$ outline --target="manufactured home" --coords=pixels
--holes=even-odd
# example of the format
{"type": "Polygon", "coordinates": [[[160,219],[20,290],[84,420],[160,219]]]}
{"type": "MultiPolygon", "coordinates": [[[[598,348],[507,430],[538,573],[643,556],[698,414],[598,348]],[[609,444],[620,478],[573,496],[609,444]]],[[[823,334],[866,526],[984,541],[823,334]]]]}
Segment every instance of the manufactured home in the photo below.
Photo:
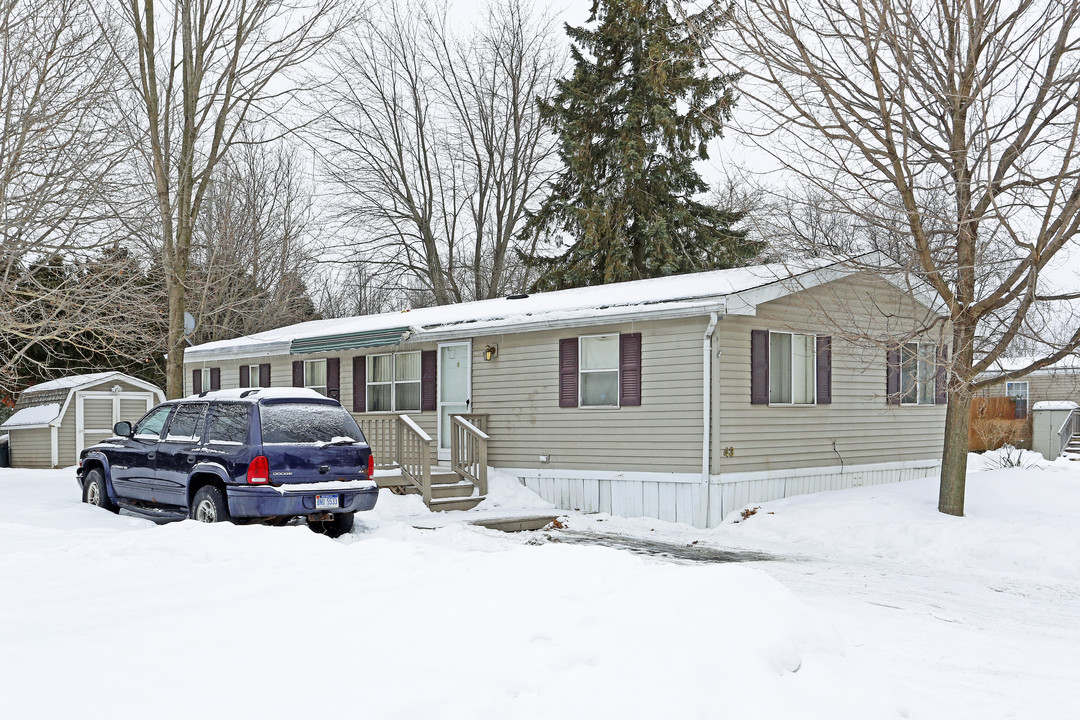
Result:
{"type": "Polygon", "coordinates": [[[515,478],[561,508],[655,518],[707,527],[747,504],[802,493],[887,482],[934,474],[940,467],[945,413],[941,339],[911,335],[935,315],[930,303],[881,278],[822,263],[798,271],[782,265],[764,265],[342,319],[320,320],[189,348],[185,354],[186,391],[236,387],[303,386],[339,399],[360,423],[380,459],[382,484],[417,488],[431,507],[469,507],[484,494],[488,467],[515,478]]]}

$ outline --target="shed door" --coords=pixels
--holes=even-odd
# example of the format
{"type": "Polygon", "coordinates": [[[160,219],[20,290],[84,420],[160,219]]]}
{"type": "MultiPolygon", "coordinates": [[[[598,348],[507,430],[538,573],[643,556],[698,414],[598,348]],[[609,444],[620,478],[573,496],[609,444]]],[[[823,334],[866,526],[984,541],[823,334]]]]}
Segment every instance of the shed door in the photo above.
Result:
{"type": "Polygon", "coordinates": [[[153,393],[76,392],[75,463],[83,449],[113,435],[112,429],[116,422],[125,420],[133,423],[144,415],[153,405],[153,393]]]}

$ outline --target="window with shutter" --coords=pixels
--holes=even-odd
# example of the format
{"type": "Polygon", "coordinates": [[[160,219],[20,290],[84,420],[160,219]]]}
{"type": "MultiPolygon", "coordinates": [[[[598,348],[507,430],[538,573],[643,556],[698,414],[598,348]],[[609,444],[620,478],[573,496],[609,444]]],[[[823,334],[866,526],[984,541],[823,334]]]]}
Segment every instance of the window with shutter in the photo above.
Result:
{"type": "Polygon", "coordinates": [[[559,344],[559,406],[565,408],[616,408],[624,406],[640,406],[642,402],[642,376],[641,363],[642,341],[641,333],[609,334],[562,338],[559,344]]]}

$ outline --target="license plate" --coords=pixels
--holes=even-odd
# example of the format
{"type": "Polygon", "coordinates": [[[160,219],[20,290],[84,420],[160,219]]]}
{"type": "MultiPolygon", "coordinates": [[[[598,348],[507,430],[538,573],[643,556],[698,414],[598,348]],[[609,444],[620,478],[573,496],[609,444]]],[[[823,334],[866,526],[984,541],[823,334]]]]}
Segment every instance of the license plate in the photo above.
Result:
{"type": "Polygon", "coordinates": [[[316,509],[334,509],[339,508],[339,494],[333,494],[331,495],[316,495],[315,504],[316,509]]]}

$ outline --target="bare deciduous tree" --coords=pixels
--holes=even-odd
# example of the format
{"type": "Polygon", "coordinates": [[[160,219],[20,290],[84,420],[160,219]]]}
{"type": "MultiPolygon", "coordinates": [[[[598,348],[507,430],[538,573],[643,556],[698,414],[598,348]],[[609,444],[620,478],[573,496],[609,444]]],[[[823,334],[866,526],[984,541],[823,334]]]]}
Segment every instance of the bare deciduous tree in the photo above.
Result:
{"type": "MultiPolygon", "coordinates": [[[[939,509],[948,514],[963,515],[969,411],[972,395],[981,388],[1054,363],[1079,347],[1080,329],[1068,300],[1077,296],[1063,290],[1050,271],[1077,242],[1080,205],[1080,2],[1065,0],[1002,2],[995,0],[871,0],[790,2],[786,0],[748,0],[718,50],[746,74],[742,87],[748,103],[758,108],[764,147],[830,203],[868,227],[893,232],[893,218],[902,218],[903,253],[909,275],[928,285],[945,310],[951,334],[950,379],[939,509]],[[1019,369],[994,373],[995,365],[1022,337],[1034,342],[1039,351],[1019,369]]],[[[888,273],[890,268],[870,266],[870,271],[888,273]]]]}
{"type": "Polygon", "coordinates": [[[321,105],[321,148],[331,182],[339,188],[343,222],[365,262],[393,273],[403,288],[417,281],[428,289],[436,304],[500,296],[525,284],[513,250],[526,214],[542,197],[551,171],[555,140],[541,124],[535,99],[548,93],[559,67],[550,18],[535,15],[519,0],[489,12],[484,27],[465,37],[453,34],[444,15],[411,5],[394,5],[382,15],[367,21],[345,40],[331,67],[335,77],[330,98],[321,105]]]}
{"type": "Polygon", "coordinates": [[[297,152],[284,146],[252,142],[238,147],[220,163],[193,234],[188,304],[197,326],[191,342],[198,343],[230,338],[314,319],[315,310],[304,281],[312,276],[316,266],[311,235],[311,192],[303,180],[297,152]]]}
{"type": "Polygon", "coordinates": [[[238,143],[246,142],[241,130],[251,125],[288,123],[287,102],[298,92],[295,73],[328,43],[344,22],[340,0],[125,0],[118,15],[127,31],[113,39],[113,51],[125,69],[127,128],[141,155],[139,171],[145,177],[148,196],[153,198],[160,252],[168,296],[167,396],[178,397],[183,389],[183,318],[187,301],[193,234],[219,164],[238,143]]]}
{"type": "Polygon", "coordinates": [[[58,345],[82,354],[108,347],[118,356],[144,353],[129,340],[143,335],[145,313],[132,313],[128,297],[137,274],[102,267],[104,253],[119,240],[107,218],[106,207],[125,148],[113,138],[110,93],[117,67],[102,43],[108,29],[98,26],[85,3],[74,0],[0,0],[0,391],[10,393],[25,381],[26,374],[48,375],[58,345]]]}

